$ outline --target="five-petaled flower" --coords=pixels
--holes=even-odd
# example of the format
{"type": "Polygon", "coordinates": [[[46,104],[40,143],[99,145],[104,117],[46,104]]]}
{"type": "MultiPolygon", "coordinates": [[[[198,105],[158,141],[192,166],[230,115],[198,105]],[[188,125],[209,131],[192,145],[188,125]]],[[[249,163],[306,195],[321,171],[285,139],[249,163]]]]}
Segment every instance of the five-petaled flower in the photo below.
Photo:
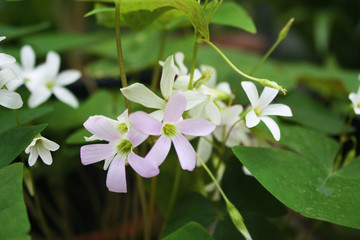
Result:
{"type": "Polygon", "coordinates": [[[50,165],[52,164],[53,160],[50,151],[55,151],[59,149],[59,145],[56,143],[40,135],[35,138],[32,141],[29,145],[25,150],[25,153],[30,154],[29,157],[28,162],[29,166],[33,166],[36,162],[39,156],[45,164],[50,165]]]}
{"type": "Polygon", "coordinates": [[[246,80],[241,83],[251,103],[251,107],[245,118],[247,127],[251,128],[259,124],[260,120],[264,122],[269,129],[276,141],[280,141],[280,130],[278,126],[274,120],[267,116],[270,115],[285,116],[292,117],[292,112],[290,108],[286,105],[282,104],[270,104],[277,94],[279,90],[269,87],[265,87],[259,99],[259,96],[255,84],[246,80]]]}
{"type": "Polygon", "coordinates": [[[127,161],[133,169],[140,175],[143,177],[152,177],[158,174],[159,170],[156,163],[147,159],[142,158],[133,152],[133,149],[139,145],[145,140],[147,136],[145,136],[133,127],[128,130],[126,134],[114,126],[112,122],[107,117],[101,116],[92,116],[84,123],[84,127],[90,132],[99,139],[107,140],[109,144],[94,144],[82,146],[80,150],[80,155],[82,163],[86,165],[98,162],[102,160],[105,160],[104,170],[109,167],[106,182],[108,189],[113,192],[127,192],[126,178],[125,173],[125,165],[127,161]]]}
{"type": "Polygon", "coordinates": [[[164,161],[170,150],[172,141],[178,156],[182,169],[192,171],[196,164],[196,154],[191,144],[183,135],[184,134],[192,136],[205,136],[210,134],[215,128],[215,124],[201,118],[182,119],[182,116],[186,108],[186,99],[182,92],[178,92],[169,99],[164,112],[164,117],[162,122],[149,115],[144,112],[139,111],[130,115],[130,120],[134,127],[146,134],[151,135],[160,136],[159,138],[145,158],[151,161],[156,161],[159,166],[164,161]]]}

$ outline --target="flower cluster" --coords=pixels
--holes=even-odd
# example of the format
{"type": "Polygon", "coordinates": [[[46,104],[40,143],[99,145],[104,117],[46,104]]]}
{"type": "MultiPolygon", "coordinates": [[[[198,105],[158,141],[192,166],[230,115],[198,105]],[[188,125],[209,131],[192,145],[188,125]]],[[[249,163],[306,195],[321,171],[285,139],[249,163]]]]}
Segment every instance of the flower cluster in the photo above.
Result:
{"type": "Polygon", "coordinates": [[[9,90],[15,90],[23,84],[28,88],[31,94],[28,100],[28,104],[30,108],[35,108],[49,99],[52,94],[53,94],[61,101],[75,108],[78,107],[78,101],[74,95],[69,90],[64,87],[75,82],[81,77],[81,73],[76,70],[66,70],[59,73],[60,67],[60,56],[55,52],[51,51],[47,53],[46,60],[45,62],[35,67],[36,57],[34,50],[30,46],[26,45],[22,47],[20,52],[21,64],[13,63],[6,66],[14,71],[17,76],[16,80],[8,83],[7,86],[9,90]]]}
{"type": "Polygon", "coordinates": [[[165,62],[160,62],[163,68],[160,83],[161,98],[141,83],[136,83],[124,88],[120,89],[124,96],[129,100],[155,110],[149,114],[142,111],[133,112],[128,116],[127,110],[115,120],[102,116],[92,116],[84,123],[84,127],[93,134],[88,140],[106,140],[108,144],[94,144],[83,146],[81,150],[81,161],[85,165],[105,160],[104,170],[109,167],[107,178],[107,186],[110,191],[119,192],[126,192],[125,166],[127,162],[142,177],[153,177],[159,173],[159,167],[166,158],[173,144],[182,169],[192,171],[196,165],[196,153],[190,141],[195,137],[200,137],[199,143],[197,147],[197,154],[205,161],[209,159],[215,139],[225,145],[230,147],[238,145],[256,145],[256,140],[251,135],[250,128],[255,127],[261,120],[265,123],[276,140],[280,140],[280,131],[278,125],[268,115],[292,116],[290,108],[282,104],[270,104],[277,94],[278,90],[266,87],[260,97],[254,84],[246,81],[241,83],[252,105],[245,109],[240,104],[230,105],[234,97],[229,84],[225,82],[216,84],[216,70],[209,66],[200,66],[200,70],[196,68],[192,77],[184,63],[184,53],[177,53],[173,56],[169,56],[165,62]],[[135,153],[135,148],[146,140],[148,136],[155,136],[157,140],[148,153],[143,158],[135,153]]]}

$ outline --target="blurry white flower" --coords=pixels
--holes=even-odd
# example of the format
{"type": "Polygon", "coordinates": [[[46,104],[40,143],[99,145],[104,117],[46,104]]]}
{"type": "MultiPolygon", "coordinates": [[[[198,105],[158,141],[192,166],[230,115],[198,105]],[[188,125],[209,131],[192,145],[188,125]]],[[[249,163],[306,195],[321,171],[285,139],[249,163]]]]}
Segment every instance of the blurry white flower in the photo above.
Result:
{"type": "MultiPolygon", "coordinates": [[[[349,94],[349,98],[352,102],[355,114],[360,114],[360,86],[357,93],[351,93],[349,94]]],[[[360,76],[359,79],[360,81],[360,76]]]]}
{"type": "Polygon", "coordinates": [[[50,165],[52,164],[52,157],[50,151],[55,151],[59,149],[59,145],[56,143],[39,135],[39,136],[33,139],[33,140],[25,150],[25,153],[29,154],[30,153],[28,161],[29,166],[33,166],[37,160],[39,156],[45,164],[50,165]]]}
{"type": "Polygon", "coordinates": [[[292,116],[292,112],[290,108],[286,105],[282,104],[270,104],[273,99],[275,98],[279,90],[273,88],[265,87],[259,99],[259,96],[255,84],[246,80],[241,83],[251,103],[251,107],[245,118],[247,127],[251,128],[259,124],[260,120],[264,122],[274,137],[276,141],[280,141],[280,130],[278,126],[274,120],[267,116],[270,115],[285,116],[292,116]]]}
{"type": "Polygon", "coordinates": [[[71,92],[63,86],[71,84],[78,80],[81,76],[80,72],[76,70],[66,70],[59,73],[60,63],[60,56],[56,53],[51,51],[47,54],[46,61],[43,65],[36,68],[34,72],[33,81],[29,82],[28,87],[31,93],[28,103],[29,107],[34,108],[38,106],[44,102],[49,99],[52,93],[61,101],[75,108],[79,107],[78,106],[78,101],[72,92],[71,92]]]}

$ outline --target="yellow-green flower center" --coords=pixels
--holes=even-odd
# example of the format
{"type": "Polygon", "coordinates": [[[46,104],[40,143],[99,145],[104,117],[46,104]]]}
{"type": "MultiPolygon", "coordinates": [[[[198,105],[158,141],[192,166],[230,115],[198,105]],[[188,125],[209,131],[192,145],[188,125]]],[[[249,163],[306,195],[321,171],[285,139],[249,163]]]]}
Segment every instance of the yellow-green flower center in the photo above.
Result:
{"type": "Polygon", "coordinates": [[[255,112],[257,116],[259,116],[261,112],[261,110],[259,109],[254,109],[255,112]]]}
{"type": "Polygon", "coordinates": [[[54,86],[54,83],[52,82],[47,82],[46,84],[46,88],[49,88],[47,89],[52,90],[54,86]]]}
{"type": "Polygon", "coordinates": [[[165,123],[162,128],[162,134],[166,137],[171,138],[175,137],[178,133],[179,132],[177,126],[175,124],[171,123],[165,123]]]}
{"type": "Polygon", "coordinates": [[[121,140],[120,140],[117,146],[116,145],[118,154],[122,155],[123,157],[127,157],[131,153],[133,148],[133,144],[128,140],[127,139],[123,139],[121,140]]]}
{"type": "Polygon", "coordinates": [[[124,135],[125,134],[128,132],[128,128],[126,124],[127,123],[119,123],[121,124],[117,125],[116,129],[120,132],[120,134],[124,135]]]}

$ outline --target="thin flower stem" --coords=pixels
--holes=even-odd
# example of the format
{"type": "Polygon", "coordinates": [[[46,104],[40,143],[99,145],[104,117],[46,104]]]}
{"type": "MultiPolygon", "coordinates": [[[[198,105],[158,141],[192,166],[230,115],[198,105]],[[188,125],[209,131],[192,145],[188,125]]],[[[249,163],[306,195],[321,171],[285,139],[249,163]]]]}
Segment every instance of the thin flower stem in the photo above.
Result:
{"type": "Polygon", "coordinates": [[[219,4],[217,5],[214,11],[213,10],[210,16],[209,14],[208,23],[210,23],[212,19],[215,15],[221,5],[223,1],[224,0],[220,0],[219,4]]]}
{"type": "Polygon", "coordinates": [[[21,124],[19,119],[18,114],[16,109],[13,109],[14,114],[16,121],[18,127],[21,127],[21,124]]]}
{"type": "Polygon", "coordinates": [[[208,0],[205,0],[205,2],[203,6],[204,11],[205,11],[208,3],[208,0]]]}
{"type": "Polygon", "coordinates": [[[254,81],[258,82],[264,86],[272,87],[272,88],[280,90],[285,94],[286,94],[286,89],[283,88],[276,83],[267,79],[262,79],[253,77],[247,74],[246,74],[240,70],[226,57],[224,53],[212,43],[208,40],[204,39],[200,40],[206,43],[214,49],[229,65],[234,70],[242,76],[254,81]]]}
{"type": "Polygon", "coordinates": [[[181,177],[181,168],[179,163],[178,162],[175,172],[175,177],[171,195],[170,197],[168,209],[165,218],[164,223],[161,230],[159,237],[159,239],[160,239],[165,230],[167,226],[172,212],[175,204],[179,187],[179,185],[181,177]]]}
{"type": "MultiPolygon", "coordinates": [[[[115,31],[116,37],[117,51],[118,59],[120,74],[122,85],[123,88],[128,86],[127,81],[123,58],[121,42],[120,25],[120,0],[115,0],[115,31]]],[[[125,100],[125,104],[130,114],[131,112],[131,107],[130,102],[126,97],[125,100]]]]}
{"type": "Polygon", "coordinates": [[[156,192],[157,181],[157,177],[156,176],[151,179],[151,189],[150,193],[149,210],[149,228],[150,234],[151,236],[152,223],[153,219],[154,207],[156,192]]]}
{"type": "Polygon", "coordinates": [[[150,236],[149,233],[150,233],[149,229],[149,225],[148,220],[149,220],[148,216],[148,212],[147,208],[145,191],[142,179],[137,173],[136,175],[136,180],[138,187],[139,193],[143,216],[144,230],[144,239],[146,240],[150,240],[150,236]]]}
{"type": "Polygon", "coordinates": [[[195,69],[197,56],[199,45],[198,36],[198,32],[196,31],[194,35],[194,45],[192,59],[190,75],[190,78],[188,88],[190,91],[193,87],[193,81],[195,69]]]}
{"type": "Polygon", "coordinates": [[[159,61],[163,59],[164,51],[166,43],[167,37],[167,33],[168,33],[166,29],[163,29],[161,33],[161,38],[157,61],[156,60],[154,72],[152,77],[151,88],[152,91],[155,91],[158,85],[160,74],[161,66],[159,65],[159,61]]]}

